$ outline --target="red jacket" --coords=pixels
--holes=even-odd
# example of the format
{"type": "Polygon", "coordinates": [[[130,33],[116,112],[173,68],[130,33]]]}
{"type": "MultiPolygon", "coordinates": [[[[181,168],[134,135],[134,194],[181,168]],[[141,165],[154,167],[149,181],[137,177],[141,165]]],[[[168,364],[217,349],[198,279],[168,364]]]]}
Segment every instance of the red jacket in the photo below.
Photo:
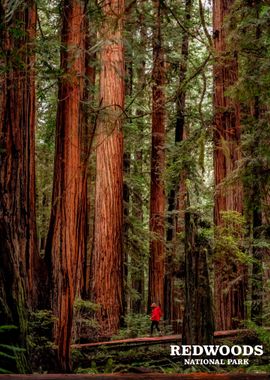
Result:
{"type": "Polygon", "coordinates": [[[160,321],[160,319],[162,315],[161,308],[158,306],[152,309],[151,318],[152,321],[160,321]]]}

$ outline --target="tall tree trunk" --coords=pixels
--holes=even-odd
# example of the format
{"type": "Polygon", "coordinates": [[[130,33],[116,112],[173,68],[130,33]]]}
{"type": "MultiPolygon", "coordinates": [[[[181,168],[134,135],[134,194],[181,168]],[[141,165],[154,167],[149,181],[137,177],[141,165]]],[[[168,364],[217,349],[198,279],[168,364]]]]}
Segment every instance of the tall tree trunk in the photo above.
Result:
{"type": "MultiPolygon", "coordinates": [[[[135,290],[137,297],[131,303],[131,308],[133,313],[144,313],[145,299],[145,287],[144,270],[145,262],[144,253],[140,242],[141,240],[136,239],[133,243],[133,247],[131,261],[131,287],[135,290]]],[[[145,66],[145,59],[143,57],[136,71],[137,85],[135,92],[138,93],[138,105],[136,111],[138,131],[138,140],[142,141],[144,137],[144,130],[143,113],[142,108],[145,100],[144,97],[144,88],[146,83],[145,66]]],[[[140,183],[136,182],[133,186],[131,195],[132,199],[132,216],[140,226],[142,226],[144,217],[143,210],[143,198],[140,183]]],[[[133,173],[136,178],[143,178],[143,163],[144,155],[142,146],[136,146],[135,153],[135,159],[133,165],[133,173]]],[[[138,21],[139,25],[139,33],[140,42],[145,52],[146,48],[147,42],[147,37],[143,4],[141,2],[142,10],[138,21]]]]}
{"type": "MultiPolygon", "coordinates": [[[[128,286],[129,258],[129,247],[130,243],[129,238],[129,234],[130,224],[129,220],[130,210],[130,189],[128,181],[130,175],[131,159],[130,147],[125,146],[123,160],[124,181],[123,186],[124,217],[123,232],[123,283],[125,288],[129,287],[128,286]]],[[[127,55],[125,60],[126,64],[125,92],[126,96],[131,98],[133,91],[133,59],[132,52],[128,55],[127,55]]],[[[129,295],[126,291],[123,295],[123,317],[127,315],[130,302],[129,301],[129,295]]],[[[129,124],[127,124],[127,134],[129,130],[129,124]]],[[[132,43],[132,36],[131,38],[131,45],[132,43]]]]}
{"type": "MultiPolygon", "coordinates": [[[[253,253],[252,278],[252,293],[251,316],[251,320],[255,322],[259,325],[262,325],[263,317],[263,257],[265,252],[264,248],[253,246],[253,253]]],[[[261,196],[260,191],[252,186],[252,190],[251,197],[253,210],[252,214],[252,237],[255,241],[261,238],[262,222],[262,211],[261,196]]],[[[257,173],[255,170],[253,174],[257,173]]]]}
{"type": "MultiPolygon", "coordinates": [[[[0,311],[0,323],[16,324],[19,328],[18,344],[26,345],[26,306],[32,307],[36,298],[35,266],[38,253],[37,246],[35,211],[35,77],[34,66],[35,60],[34,49],[36,26],[36,8],[34,2],[30,0],[12,10],[11,4],[0,5],[1,29],[1,65],[6,69],[1,71],[1,84],[0,107],[1,112],[0,129],[0,234],[0,296],[1,300],[0,311]]],[[[17,369],[23,372],[23,367],[17,369]]]]}
{"type": "MultiPolygon", "coordinates": [[[[88,167],[88,161],[93,152],[93,145],[96,127],[95,113],[90,111],[91,104],[95,104],[95,99],[96,69],[96,52],[91,52],[91,48],[96,44],[96,31],[91,28],[89,24],[89,15],[86,19],[86,38],[85,47],[86,45],[85,54],[85,72],[86,80],[84,86],[84,98],[83,121],[83,132],[84,136],[83,139],[85,156],[84,163],[85,178],[84,185],[84,195],[83,200],[86,214],[85,225],[85,229],[86,243],[83,249],[84,254],[83,263],[83,269],[81,285],[81,290],[80,292],[83,299],[90,299],[90,269],[93,235],[92,227],[91,223],[94,217],[93,213],[94,205],[91,198],[92,194],[88,190],[92,185],[91,171],[88,167]]],[[[95,166],[95,162],[91,159],[91,163],[95,166]]]]}
{"type": "MultiPolygon", "coordinates": [[[[246,211],[249,228],[250,236],[252,243],[252,254],[253,260],[251,282],[251,320],[255,322],[259,325],[262,325],[263,317],[263,258],[266,250],[256,244],[259,239],[263,237],[263,199],[261,190],[262,186],[260,182],[260,164],[256,164],[251,165],[247,169],[245,183],[246,181],[245,191],[246,211]]],[[[252,113],[257,128],[259,127],[264,113],[261,107],[259,95],[254,98],[254,109],[252,113]]],[[[254,140],[250,150],[250,156],[252,160],[256,156],[256,148],[260,143],[258,138],[259,134],[252,131],[254,140]]],[[[256,27],[256,37],[259,44],[260,32],[259,27],[256,27]]],[[[256,15],[258,19],[258,10],[256,10],[256,15]]],[[[255,72],[256,63],[254,66],[254,70],[255,72]]]]}
{"type": "MultiPolygon", "coordinates": [[[[173,265],[173,257],[175,256],[176,244],[175,240],[176,238],[176,232],[178,216],[175,211],[179,211],[179,205],[178,198],[180,195],[180,189],[185,191],[185,184],[184,173],[179,173],[178,179],[177,183],[172,183],[172,188],[169,193],[168,202],[168,225],[166,237],[168,251],[166,259],[165,291],[165,308],[164,317],[170,322],[174,312],[173,297],[174,280],[173,275],[174,270],[173,265]]],[[[186,88],[184,87],[184,83],[187,74],[189,50],[189,25],[191,16],[192,0],[185,0],[185,30],[183,33],[181,51],[181,61],[179,67],[179,86],[176,99],[176,113],[175,140],[176,145],[182,141],[184,136],[186,99],[186,88]]],[[[181,206],[185,206],[182,202],[181,206]]]]}
{"type": "MultiPolygon", "coordinates": [[[[236,168],[241,155],[240,148],[240,118],[239,105],[231,100],[226,92],[230,86],[236,83],[238,67],[236,58],[231,56],[226,49],[226,37],[224,27],[224,19],[228,15],[234,0],[215,0],[213,4],[213,15],[214,45],[216,53],[216,62],[214,68],[214,106],[215,110],[214,129],[214,172],[215,180],[214,221],[217,226],[222,223],[221,216],[222,211],[234,210],[242,214],[243,208],[243,197],[242,186],[239,184],[230,185],[224,188],[223,182],[236,168]]],[[[235,328],[238,324],[237,320],[244,320],[246,316],[245,304],[246,292],[246,269],[241,265],[236,265],[224,272],[224,264],[222,269],[218,263],[215,267],[215,290],[216,324],[217,329],[230,329],[235,328]],[[233,285],[231,283],[227,292],[223,291],[228,287],[228,283],[232,277],[240,279],[233,285]]]]}
{"type": "Polygon", "coordinates": [[[124,56],[122,38],[124,7],[124,0],[109,0],[102,8],[104,18],[101,33],[104,42],[100,54],[101,69],[100,76],[100,104],[103,109],[98,121],[97,132],[97,144],[96,155],[97,159],[96,172],[95,226],[94,249],[92,257],[92,298],[101,307],[96,313],[96,318],[99,323],[102,334],[113,334],[118,330],[123,309],[123,259],[122,255],[123,225],[123,141],[122,124],[124,101],[125,75],[124,56]]]}
{"type": "MultiPolygon", "coordinates": [[[[123,204],[124,208],[123,239],[123,285],[126,289],[128,286],[128,271],[129,271],[128,267],[129,255],[128,256],[129,250],[129,225],[130,203],[130,189],[128,183],[128,179],[127,179],[130,174],[130,163],[131,157],[130,152],[126,151],[123,157],[123,172],[124,176],[123,191],[123,204]]],[[[129,302],[128,299],[129,297],[126,291],[123,295],[123,318],[127,315],[129,302]]]]}
{"type": "MultiPolygon", "coordinates": [[[[261,189],[262,185],[260,182],[260,168],[255,165],[251,165],[252,169],[253,169],[249,176],[249,180],[252,179],[252,183],[246,188],[246,192],[248,195],[247,203],[249,204],[252,211],[252,215],[250,215],[250,211],[247,210],[248,214],[252,217],[247,220],[252,223],[251,228],[251,236],[253,243],[252,251],[253,256],[252,277],[252,292],[251,315],[251,319],[259,325],[262,325],[263,321],[263,258],[268,256],[266,250],[259,246],[256,246],[256,241],[263,237],[263,198],[261,189]]],[[[261,96],[257,95],[254,100],[254,110],[253,115],[257,128],[263,128],[262,123],[262,121],[265,117],[265,111],[262,106],[261,96]]],[[[252,2],[249,5],[255,13],[257,20],[255,31],[257,46],[260,46],[261,32],[261,27],[259,22],[260,4],[252,2]]],[[[256,146],[260,144],[257,131],[257,134],[253,132],[254,142],[250,154],[252,158],[256,157],[256,146]]],[[[260,71],[260,67],[257,61],[253,59],[253,68],[255,73],[259,76],[260,71]]]]}
{"type": "Polygon", "coordinates": [[[185,275],[185,306],[183,326],[183,334],[182,343],[189,345],[197,344],[201,345],[206,344],[213,344],[214,324],[212,297],[208,269],[207,254],[209,247],[203,236],[200,236],[198,229],[200,223],[199,216],[190,212],[186,212],[185,217],[185,275]]]}
{"type": "Polygon", "coordinates": [[[71,370],[70,346],[72,335],[73,305],[82,272],[82,262],[85,245],[85,196],[84,192],[85,186],[85,168],[82,139],[82,116],[81,101],[83,96],[85,68],[85,2],[78,0],[63,0],[63,13],[61,61],[62,76],[59,80],[59,85],[56,133],[56,146],[51,217],[46,247],[46,256],[51,272],[52,296],[51,301],[54,314],[57,318],[54,330],[54,336],[57,349],[59,364],[62,370],[67,371],[71,370]]]}
{"type": "Polygon", "coordinates": [[[150,211],[150,233],[152,234],[150,242],[149,276],[148,299],[149,307],[152,302],[160,303],[164,308],[164,287],[165,265],[165,246],[164,242],[165,234],[165,188],[164,184],[165,154],[165,94],[164,90],[165,80],[164,53],[161,30],[162,20],[162,9],[160,0],[154,0],[153,3],[155,15],[155,24],[153,34],[153,69],[152,76],[153,80],[152,95],[152,140],[151,163],[150,211]]]}
{"type": "MultiPolygon", "coordinates": [[[[139,314],[144,312],[145,299],[144,292],[145,288],[144,271],[144,256],[142,248],[140,242],[136,240],[136,248],[132,251],[131,264],[131,286],[136,292],[137,297],[131,303],[131,309],[133,313],[139,314]]],[[[141,192],[141,189],[134,186],[132,194],[132,212],[133,218],[136,218],[136,221],[142,225],[144,217],[143,214],[143,200],[141,192]]],[[[143,165],[143,154],[142,149],[139,148],[135,153],[134,174],[135,176],[142,177],[143,165]]],[[[141,126],[141,119],[138,123],[139,128],[143,127],[141,126]]],[[[140,111],[138,109],[137,115],[140,111]]]]}

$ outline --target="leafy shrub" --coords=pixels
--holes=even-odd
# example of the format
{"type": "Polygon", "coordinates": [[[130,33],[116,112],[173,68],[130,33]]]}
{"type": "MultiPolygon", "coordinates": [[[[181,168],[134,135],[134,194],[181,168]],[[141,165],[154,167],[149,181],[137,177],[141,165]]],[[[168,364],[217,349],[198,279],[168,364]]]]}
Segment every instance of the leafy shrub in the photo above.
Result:
{"type": "Polygon", "coordinates": [[[94,319],[94,313],[98,310],[100,306],[88,300],[83,300],[80,298],[75,299],[74,308],[74,339],[77,343],[78,341],[82,342],[84,341],[88,342],[92,339],[98,338],[99,330],[99,326],[98,322],[94,319]]]}
{"type": "Polygon", "coordinates": [[[56,319],[50,310],[40,310],[35,312],[30,313],[29,326],[29,335],[28,340],[30,353],[30,357],[33,369],[42,372],[46,369],[51,368],[53,369],[56,368],[55,353],[55,347],[54,347],[52,334],[53,330],[53,326],[56,319]]]}

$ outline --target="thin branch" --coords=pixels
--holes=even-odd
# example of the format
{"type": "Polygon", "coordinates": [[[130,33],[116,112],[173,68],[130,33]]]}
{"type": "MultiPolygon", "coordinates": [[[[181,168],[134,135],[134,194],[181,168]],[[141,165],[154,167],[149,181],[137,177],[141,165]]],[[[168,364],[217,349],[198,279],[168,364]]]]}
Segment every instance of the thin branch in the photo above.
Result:
{"type": "Polygon", "coordinates": [[[211,35],[209,34],[205,20],[204,13],[203,5],[201,0],[199,0],[199,11],[201,23],[205,34],[208,40],[210,47],[214,46],[213,45],[213,41],[211,35]]]}
{"type": "Polygon", "coordinates": [[[199,114],[203,128],[206,129],[206,125],[203,114],[202,109],[203,102],[206,92],[207,85],[206,81],[206,77],[204,72],[202,72],[203,83],[203,87],[202,92],[200,99],[199,106],[198,105],[199,114]]]}
{"type": "Polygon", "coordinates": [[[165,4],[165,1],[162,1],[162,5],[165,9],[169,11],[177,23],[180,28],[186,33],[204,45],[208,46],[202,39],[198,38],[199,37],[195,34],[191,32],[190,32],[189,28],[187,28],[180,22],[178,18],[174,12],[169,6],[165,4]]]}

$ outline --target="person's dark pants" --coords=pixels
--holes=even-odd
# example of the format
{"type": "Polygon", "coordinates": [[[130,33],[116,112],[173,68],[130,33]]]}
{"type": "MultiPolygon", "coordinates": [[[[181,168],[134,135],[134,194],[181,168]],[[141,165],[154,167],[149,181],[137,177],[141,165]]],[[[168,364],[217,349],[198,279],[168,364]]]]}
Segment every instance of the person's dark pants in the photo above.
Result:
{"type": "Polygon", "coordinates": [[[151,324],[151,336],[153,334],[154,326],[156,328],[158,332],[160,332],[159,323],[159,321],[157,321],[153,320],[151,324]]]}

